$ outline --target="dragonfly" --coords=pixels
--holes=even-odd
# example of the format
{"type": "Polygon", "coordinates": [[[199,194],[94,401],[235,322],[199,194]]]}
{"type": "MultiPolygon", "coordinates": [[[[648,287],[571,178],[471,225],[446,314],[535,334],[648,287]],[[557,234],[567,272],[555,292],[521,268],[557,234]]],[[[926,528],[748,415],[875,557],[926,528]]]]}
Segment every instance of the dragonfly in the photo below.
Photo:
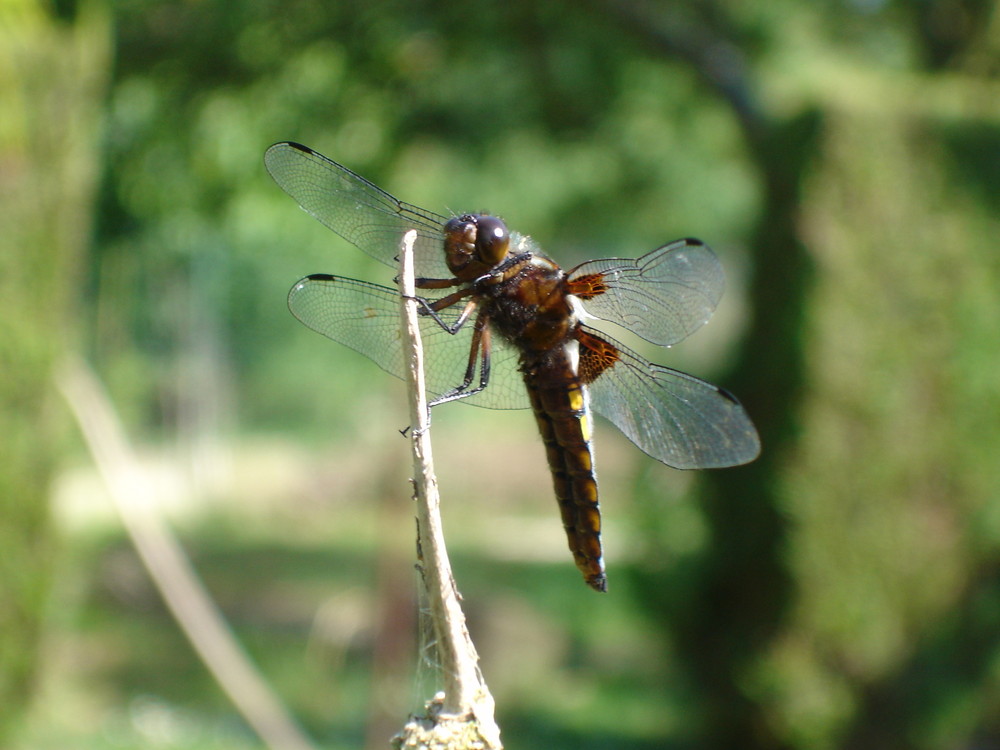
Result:
{"type": "MultiPolygon", "coordinates": [[[[591,424],[593,412],[605,417],[645,454],[675,469],[723,468],[751,462],[760,452],[758,433],[744,408],[731,393],[694,376],[650,362],[591,324],[594,320],[614,324],[654,344],[672,347],[708,322],[726,286],[720,261],[706,243],[690,238],[670,242],[636,259],[592,259],[565,271],[528,236],[509,230],[502,218],[484,213],[446,216],[401,201],[354,172],[303,145],[284,141],[269,147],[263,160],[270,175],[305,211],[366,254],[395,269],[403,234],[416,231],[413,255],[421,304],[427,390],[434,395],[431,407],[453,400],[493,409],[532,408],[542,438],[570,551],[587,585],[600,592],[607,590],[591,424]]],[[[400,299],[396,289],[330,274],[312,274],[294,283],[287,298],[291,314],[311,329],[362,354],[388,373],[403,379],[406,368],[400,338],[400,299]]]]}

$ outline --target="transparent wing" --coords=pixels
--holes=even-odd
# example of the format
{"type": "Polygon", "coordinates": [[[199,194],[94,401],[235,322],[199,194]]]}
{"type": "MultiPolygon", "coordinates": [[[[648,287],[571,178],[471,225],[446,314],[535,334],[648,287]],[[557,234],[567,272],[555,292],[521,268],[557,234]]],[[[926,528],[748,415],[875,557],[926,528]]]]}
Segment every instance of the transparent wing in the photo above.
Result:
{"type": "Polygon", "coordinates": [[[330,229],[372,257],[394,268],[402,235],[412,228],[419,234],[414,249],[416,276],[431,278],[448,278],[452,276],[444,262],[442,229],[448,218],[399,200],[347,168],[300,144],[287,142],[272,145],[264,155],[265,166],[275,182],[305,210],[330,229]]]}
{"type": "MultiPolygon", "coordinates": [[[[395,290],[361,281],[331,275],[312,275],[297,282],[289,292],[288,303],[292,314],[311,329],[360,353],[394,376],[404,378],[405,368],[400,337],[400,298],[395,290]]],[[[428,391],[434,395],[446,393],[462,383],[470,354],[472,325],[471,321],[456,334],[450,334],[429,317],[421,317],[421,333],[426,353],[425,374],[428,391]]],[[[486,390],[460,401],[478,406],[497,409],[527,408],[529,403],[518,364],[518,354],[514,349],[493,335],[490,381],[486,390]]]]}
{"type": "Polygon", "coordinates": [[[693,333],[708,321],[722,296],[725,285],[723,270],[713,251],[706,244],[694,239],[682,239],[663,246],[637,259],[604,259],[585,262],[571,271],[568,280],[569,291],[582,301],[587,314],[620,325],[653,343],[666,346],[677,343],[693,333]]]}
{"type": "Polygon", "coordinates": [[[758,456],[760,448],[758,435],[745,410],[731,394],[707,382],[673,369],[649,363],[617,342],[584,326],[580,335],[580,376],[588,384],[592,409],[611,421],[638,447],[653,458],[677,469],[718,468],[746,463],[758,456]]]}

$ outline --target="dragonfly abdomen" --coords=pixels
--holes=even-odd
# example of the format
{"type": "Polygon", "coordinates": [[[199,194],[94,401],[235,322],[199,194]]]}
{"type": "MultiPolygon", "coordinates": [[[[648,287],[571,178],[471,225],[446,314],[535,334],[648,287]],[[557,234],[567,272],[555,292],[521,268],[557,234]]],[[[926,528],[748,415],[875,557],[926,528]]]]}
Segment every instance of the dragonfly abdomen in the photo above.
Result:
{"type": "Polygon", "coordinates": [[[588,585],[599,591],[606,591],[606,579],[600,535],[601,520],[590,430],[590,413],[585,387],[576,375],[567,354],[561,346],[562,356],[546,356],[542,362],[524,368],[525,382],[537,423],[545,446],[556,495],[571,552],[588,585]]]}

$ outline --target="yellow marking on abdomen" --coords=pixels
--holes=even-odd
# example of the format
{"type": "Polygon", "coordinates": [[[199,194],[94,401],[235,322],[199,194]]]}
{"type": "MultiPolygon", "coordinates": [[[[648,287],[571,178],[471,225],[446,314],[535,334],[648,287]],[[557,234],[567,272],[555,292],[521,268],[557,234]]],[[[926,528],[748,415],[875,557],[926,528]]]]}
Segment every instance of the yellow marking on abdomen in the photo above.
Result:
{"type": "Polygon", "coordinates": [[[571,388],[568,394],[570,410],[580,412],[584,407],[584,398],[580,388],[571,388]]]}

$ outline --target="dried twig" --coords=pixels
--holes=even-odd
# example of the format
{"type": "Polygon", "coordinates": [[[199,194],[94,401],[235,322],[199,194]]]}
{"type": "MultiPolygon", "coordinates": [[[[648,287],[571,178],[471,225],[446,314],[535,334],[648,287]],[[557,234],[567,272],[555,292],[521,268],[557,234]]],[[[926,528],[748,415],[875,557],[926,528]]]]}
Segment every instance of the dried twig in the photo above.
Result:
{"type": "Polygon", "coordinates": [[[174,535],[152,508],[153,493],[148,476],[144,475],[111,404],[91,370],[81,360],[72,360],[60,373],[58,385],[76,418],[88,447],[135,548],[166,604],[205,664],[237,708],[267,746],[273,750],[310,750],[313,746],[294,722],[239,645],[210,596],[201,583],[174,535]]]}
{"type": "Polygon", "coordinates": [[[439,661],[443,673],[444,691],[427,704],[427,715],[413,718],[394,740],[394,746],[402,748],[431,748],[500,750],[502,746],[494,715],[494,702],[478,667],[478,655],[469,635],[446,551],[439,509],[440,501],[432,460],[429,430],[429,415],[424,385],[422,348],[411,251],[417,234],[411,231],[404,236],[401,249],[400,289],[402,300],[404,355],[409,363],[407,380],[409,395],[418,526],[418,547],[421,553],[421,571],[427,592],[429,616],[432,620],[439,661]]]}

